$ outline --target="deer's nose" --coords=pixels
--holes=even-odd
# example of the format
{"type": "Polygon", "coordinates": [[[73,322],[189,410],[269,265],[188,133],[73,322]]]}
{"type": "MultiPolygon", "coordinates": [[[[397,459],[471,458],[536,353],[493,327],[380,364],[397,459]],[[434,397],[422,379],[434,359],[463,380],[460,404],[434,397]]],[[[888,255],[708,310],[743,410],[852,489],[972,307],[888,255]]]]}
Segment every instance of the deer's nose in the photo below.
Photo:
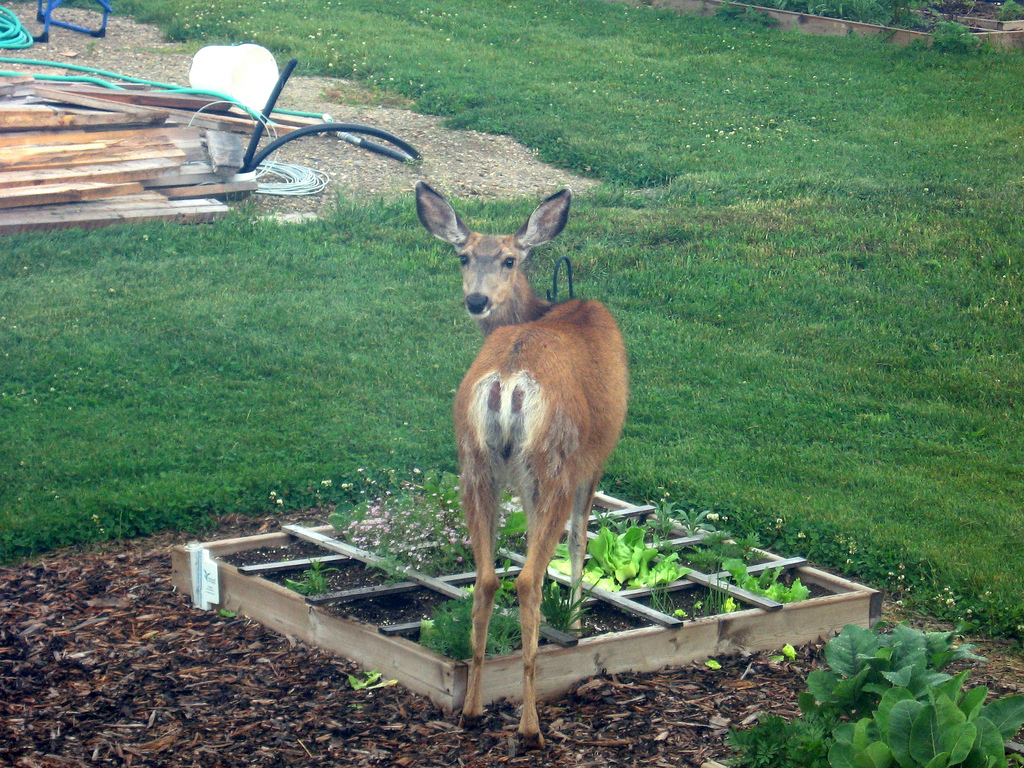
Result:
{"type": "Polygon", "coordinates": [[[482,313],[486,310],[489,303],[489,299],[486,295],[479,293],[471,293],[465,297],[465,304],[469,313],[473,315],[478,315],[482,313]]]}

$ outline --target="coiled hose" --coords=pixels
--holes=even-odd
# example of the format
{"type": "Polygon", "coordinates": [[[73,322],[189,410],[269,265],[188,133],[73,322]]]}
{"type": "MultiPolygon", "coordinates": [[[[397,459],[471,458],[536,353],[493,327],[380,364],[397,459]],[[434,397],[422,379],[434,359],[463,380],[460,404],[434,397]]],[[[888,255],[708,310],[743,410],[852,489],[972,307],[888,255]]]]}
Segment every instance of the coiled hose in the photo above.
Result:
{"type": "Polygon", "coordinates": [[[33,37],[22,24],[19,18],[10,10],[0,7],[0,49],[23,49],[31,47],[34,41],[33,37]]]}

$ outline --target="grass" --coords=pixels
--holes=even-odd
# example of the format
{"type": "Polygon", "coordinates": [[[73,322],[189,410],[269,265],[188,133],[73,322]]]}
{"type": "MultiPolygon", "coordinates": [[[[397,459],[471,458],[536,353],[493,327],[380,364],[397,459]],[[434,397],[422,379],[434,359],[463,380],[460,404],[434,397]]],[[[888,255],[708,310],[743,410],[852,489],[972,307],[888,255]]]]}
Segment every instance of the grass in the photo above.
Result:
{"type": "MultiPolygon", "coordinates": [[[[636,500],[671,498],[717,509],[766,540],[906,593],[936,614],[970,620],[1007,637],[1024,632],[1022,462],[1021,177],[1024,107],[1014,95],[1024,64],[1017,53],[946,56],[858,40],[815,38],[613,4],[464,0],[436,9],[408,2],[320,4],[315,15],[288,3],[243,3],[233,14],[188,0],[164,0],[133,9],[185,38],[261,42],[281,57],[298,55],[306,72],[345,74],[447,116],[451,125],[514,134],[550,160],[608,182],[600,191],[579,200],[567,233],[538,257],[542,280],[554,255],[572,256],[580,292],[607,302],[622,324],[633,364],[633,400],[624,438],[607,469],[607,487],[636,500]]],[[[458,282],[451,256],[418,227],[411,200],[373,206],[340,205],[333,218],[291,229],[260,222],[243,212],[210,227],[133,226],[99,232],[6,236],[0,260],[0,409],[8,438],[0,446],[0,554],[6,558],[75,541],[200,523],[208,513],[357,498],[368,473],[454,467],[449,415],[452,393],[480,341],[460,309],[458,282]]],[[[482,229],[510,231],[529,213],[532,201],[459,203],[466,219],[482,229]]]]}

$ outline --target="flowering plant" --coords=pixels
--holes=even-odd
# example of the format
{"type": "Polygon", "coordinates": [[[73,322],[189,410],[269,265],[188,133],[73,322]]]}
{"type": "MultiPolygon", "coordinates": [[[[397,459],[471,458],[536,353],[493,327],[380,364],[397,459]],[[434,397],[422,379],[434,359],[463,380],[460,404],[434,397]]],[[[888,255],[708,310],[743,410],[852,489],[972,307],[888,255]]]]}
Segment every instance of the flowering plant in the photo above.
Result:
{"type": "Polygon", "coordinates": [[[386,492],[345,512],[336,512],[328,517],[329,521],[352,545],[372,552],[390,561],[398,568],[409,567],[432,576],[437,576],[471,569],[472,555],[458,500],[458,478],[452,474],[442,473],[439,478],[426,480],[420,485],[410,482],[403,483],[398,493],[386,492]]]}

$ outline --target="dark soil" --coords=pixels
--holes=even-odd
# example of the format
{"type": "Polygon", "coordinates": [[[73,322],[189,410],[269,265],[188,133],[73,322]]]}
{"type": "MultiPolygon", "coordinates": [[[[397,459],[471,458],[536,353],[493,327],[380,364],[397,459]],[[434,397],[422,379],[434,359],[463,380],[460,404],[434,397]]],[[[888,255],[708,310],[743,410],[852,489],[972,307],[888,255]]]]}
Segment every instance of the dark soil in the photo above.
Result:
{"type": "MultiPolygon", "coordinates": [[[[448,599],[426,588],[413,591],[338,604],[326,604],[322,608],[335,614],[377,626],[403,624],[430,619],[435,609],[448,599]]],[[[330,563],[327,567],[334,569],[324,574],[330,592],[393,583],[399,578],[379,568],[368,567],[359,562],[350,561],[342,563],[330,563]]],[[[314,558],[326,551],[314,544],[298,541],[287,547],[246,550],[224,557],[225,561],[237,566],[258,564],[304,558],[314,558]]],[[[598,603],[591,606],[587,611],[581,636],[585,637],[646,626],[644,621],[598,603]]],[[[291,571],[261,577],[284,585],[286,579],[299,580],[306,566],[291,571]]]]}
{"type": "MultiPolygon", "coordinates": [[[[592,678],[540,711],[549,746],[542,752],[521,753],[515,735],[518,716],[514,704],[490,706],[480,728],[462,729],[456,716],[397,686],[354,692],[347,677],[364,673],[348,662],[273,632],[254,622],[197,610],[170,585],[170,547],[186,537],[170,534],[102,547],[63,550],[21,565],[0,568],[0,765],[33,768],[73,766],[149,766],[165,768],[262,768],[383,765],[394,766],[686,766],[729,755],[722,739],[728,727],[747,725],[768,714],[792,716],[809,670],[821,661],[821,645],[801,648],[795,663],[771,661],[767,654],[721,659],[720,671],[696,664],[651,674],[592,678]]],[[[1024,665],[1020,657],[990,643],[982,648],[991,661],[973,671],[971,683],[988,685],[996,697],[1020,691],[1024,665]]],[[[277,529],[282,518],[251,519],[230,517],[203,538],[213,539],[277,529]]]]}
{"type": "Polygon", "coordinates": [[[955,16],[964,16],[987,19],[996,19],[1002,8],[1002,3],[996,3],[980,2],[974,3],[963,0],[948,0],[948,2],[933,6],[934,11],[940,14],[951,18],[955,16]]]}
{"type": "MultiPolygon", "coordinates": [[[[396,594],[385,594],[353,601],[321,604],[322,608],[332,613],[376,626],[384,626],[413,623],[431,618],[434,611],[448,599],[427,588],[396,594]]],[[[289,570],[262,574],[262,578],[287,586],[289,581],[299,582],[310,567],[307,563],[330,553],[318,545],[297,539],[288,546],[245,550],[225,556],[223,560],[231,565],[240,566],[285,562],[294,560],[304,563],[289,570]]],[[[635,597],[634,601],[689,621],[721,613],[724,595],[690,583],[689,588],[658,592],[650,596],[635,597]]],[[[324,580],[326,593],[391,584],[402,579],[398,575],[354,561],[327,563],[321,573],[324,580]]],[[[650,626],[649,622],[624,612],[598,600],[592,600],[583,615],[580,638],[650,626]]],[[[832,594],[828,590],[809,584],[812,598],[832,594]]],[[[686,549],[680,550],[681,562],[698,569],[705,568],[701,563],[687,561],[686,549]]],[[[797,575],[790,570],[779,577],[783,583],[790,587],[797,575]]],[[[748,558],[750,563],[761,562],[757,557],[748,558]]],[[[415,631],[408,635],[415,640],[415,631]]]]}

